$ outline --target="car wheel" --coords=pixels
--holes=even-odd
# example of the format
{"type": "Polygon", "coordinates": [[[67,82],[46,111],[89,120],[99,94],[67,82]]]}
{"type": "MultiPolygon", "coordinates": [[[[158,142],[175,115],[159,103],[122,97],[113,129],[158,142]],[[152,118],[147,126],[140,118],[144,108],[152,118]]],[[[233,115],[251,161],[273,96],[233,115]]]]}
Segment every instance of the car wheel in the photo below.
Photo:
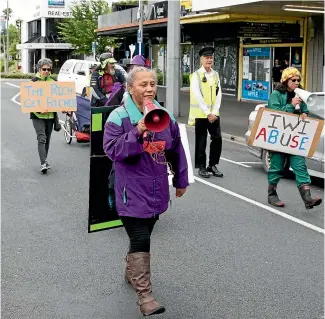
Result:
{"type": "Polygon", "coordinates": [[[266,173],[268,173],[270,166],[271,158],[270,160],[270,155],[268,150],[263,150],[262,158],[263,168],[266,173]]]}

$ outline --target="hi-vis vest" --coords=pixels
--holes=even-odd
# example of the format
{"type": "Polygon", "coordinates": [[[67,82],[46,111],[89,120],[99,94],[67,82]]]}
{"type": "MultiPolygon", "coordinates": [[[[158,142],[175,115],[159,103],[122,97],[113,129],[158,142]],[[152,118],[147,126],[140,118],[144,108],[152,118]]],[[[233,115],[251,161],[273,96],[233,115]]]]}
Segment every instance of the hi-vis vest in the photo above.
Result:
{"type": "MultiPolygon", "coordinates": [[[[212,114],[213,107],[216,100],[216,91],[219,86],[219,76],[217,72],[213,71],[214,75],[212,85],[212,87],[210,86],[209,79],[206,83],[202,82],[203,76],[204,78],[204,73],[198,70],[190,75],[190,82],[195,81],[199,84],[199,88],[205,102],[210,109],[212,114]]],[[[207,116],[200,107],[200,106],[194,95],[192,91],[190,91],[190,109],[189,114],[188,125],[195,125],[195,118],[207,118],[207,116]]],[[[214,115],[219,116],[219,112],[214,115]]]]}

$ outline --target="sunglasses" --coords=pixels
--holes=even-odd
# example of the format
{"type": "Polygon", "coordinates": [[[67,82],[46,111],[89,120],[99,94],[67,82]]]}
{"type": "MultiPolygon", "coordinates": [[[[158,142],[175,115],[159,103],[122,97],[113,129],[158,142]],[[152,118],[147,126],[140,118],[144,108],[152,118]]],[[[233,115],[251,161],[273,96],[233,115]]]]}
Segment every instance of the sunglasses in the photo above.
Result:
{"type": "Polygon", "coordinates": [[[52,70],[49,68],[42,68],[42,71],[48,71],[48,72],[52,70]]]}
{"type": "Polygon", "coordinates": [[[296,82],[300,83],[301,81],[301,79],[292,79],[290,80],[294,83],[296,82]]]}

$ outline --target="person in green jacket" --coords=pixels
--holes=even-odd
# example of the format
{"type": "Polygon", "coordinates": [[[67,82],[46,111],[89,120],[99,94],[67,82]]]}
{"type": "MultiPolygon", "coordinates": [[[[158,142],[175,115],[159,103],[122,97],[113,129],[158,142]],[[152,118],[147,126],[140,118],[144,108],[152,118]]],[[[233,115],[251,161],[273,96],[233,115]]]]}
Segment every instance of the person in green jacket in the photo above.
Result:
{"type": "MultiPolygon", "coordinates": [[[[310,188],[311,180],[307,168],[304,157],[300,156],[270,151],[270,157],[271,161],[268,173],[268,203],[277,207],[284,207],[285,203],[280,200],[276,191],[278,183],[283,174],[285,161],[287,158],[296,178],[296,184],[299,190],[301,196],[305,204],[306,209],[310,209],[321,204],[322,199],[318,197],[314,198],[311,197],[310,188]]],[[[294,90],[300,86],[301,76],[300,72],[295,67],[289,67],[282,71],[281,84],[275,88],[268,102],[268,108],[275,110],[297,114],[301,117],[302,121],[307,118],[309,111],[307,106],[300,98],[295,96],[294,90]]]]}
{"type": "MultiPolygon", "coordinates": [[[[37,137],[38,145],[38,151],[41,165],[40,170],[44,175],[51,168],[47,160],[48,152],[49,150],[50,140],[56,114],[53,112],[36,112],[30,114],[37,137]]],[[[36,75],[32,80],[33,82],[40,81],[55,81],[55,79],[51,77],[51,72],[53,64],[51,60],[47,58],[39,60],[37,65],[38,71],[36,75]]]]}

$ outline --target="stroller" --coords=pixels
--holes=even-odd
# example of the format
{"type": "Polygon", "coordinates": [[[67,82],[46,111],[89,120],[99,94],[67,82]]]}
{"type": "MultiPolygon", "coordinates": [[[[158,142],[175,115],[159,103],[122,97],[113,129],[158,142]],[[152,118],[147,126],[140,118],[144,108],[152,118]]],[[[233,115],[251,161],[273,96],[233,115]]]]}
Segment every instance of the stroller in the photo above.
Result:
{"type": "Polygon", "coordinates": [[[64,134],[65,140],[67,144],[71,144],[73,138],[77,138],[76,139],[78,143],[88,143],[90,140],[90,120],[91,108],[89,99],[77,95],[77,110],[75,113],[74,111],[66,112],[66,118],[63,125],[64,134]]]}
{"type": "MultiPolygon", "coordinates": [[[[90,126],[91,112],[91,108],[90,99],[77,95],[77,112],[66,112],[66,118],[63,125],[64,134],[65,140],[67,144],[71,144],[73,138],[77,138],[76,139],[78,143],[89,143],[90,139],[90,126]]],[[[122,101],[125,90],[122,84],[118,82],[115,82],[112,91],[105,106],[119,105],[122,101]]]]}

